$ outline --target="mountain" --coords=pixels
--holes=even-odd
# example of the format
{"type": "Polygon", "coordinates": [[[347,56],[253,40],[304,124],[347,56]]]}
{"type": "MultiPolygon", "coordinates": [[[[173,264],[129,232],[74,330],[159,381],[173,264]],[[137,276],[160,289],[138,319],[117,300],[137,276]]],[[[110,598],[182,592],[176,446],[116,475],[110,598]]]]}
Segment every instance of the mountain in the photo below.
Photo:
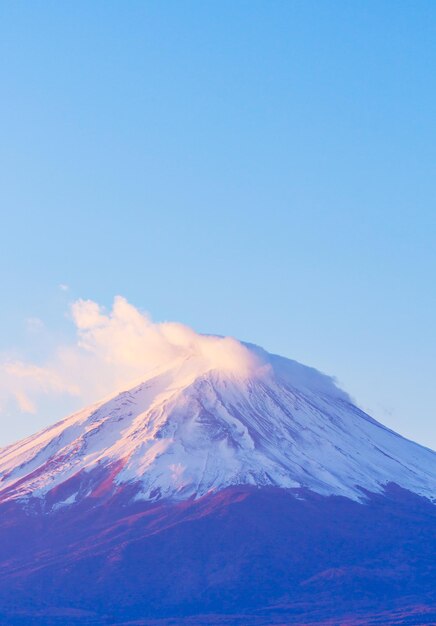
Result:
{"type": "Polygon", "coordinates": [[[356,407],[331,379],[310,368],[252,347],[250,351],[257,360],[256,367],[249,371],[208,369],[208,364],[192,356],[178,359],[132,388],[74,415],[34,436],[3,449],[0,455],[0,500],[37,498],[43,501],[48,494],[68,492],[66,499],[57,501],[55,506],[66,506],[91,495],[94,488],[101,489],[101,474],[105,471],[114,491],[133,484],[137,487],[136,498],[151,501],[167,498],[179,500],[198,497],[235,485],[274,486],[287,489],[305,488],[323,495],[338,494],[357,500],[365,499],[367,492],[382,492],[388,483],[395,483],[421,496],[436,498],[436,453],[405,439],[378,423],[356,407]],[[85,477],[78,490],[68,490],[66,484],[81,471],[85,477]]]}
{"type": "Polygon", "coordinates": [[[394,433],[360,410],[329,376],[249,344],[238,344],[238,348],[212,359],[188,351],[149,372],[131,388],[75,414],[37,434],[0,450],[0,594],[2,623],[70,624],[306,624],[436,623],[435,595],[436,453],[394,433]]]}

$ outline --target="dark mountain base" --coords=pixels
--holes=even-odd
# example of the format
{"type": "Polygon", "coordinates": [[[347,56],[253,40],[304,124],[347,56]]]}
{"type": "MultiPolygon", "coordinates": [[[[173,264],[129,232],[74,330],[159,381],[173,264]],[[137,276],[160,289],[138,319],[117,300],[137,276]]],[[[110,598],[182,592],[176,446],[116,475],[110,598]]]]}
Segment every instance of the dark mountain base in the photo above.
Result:
{"type": "Polygon", "coordinates": [[[17,503],[0,505],[0,623],[13,626],[21,624],[133,624],[185,626],[266,626],[276,624],[316,624],[353,626],[371,624],[436,624],[436,506],[393,485],[382,495],[369,495],[365,506],[341,497],[322,497],[312,493],[292,493],[277,489],[232,488],[196,501],[176,503],[131,503],[132,492],[124,491],[112,497],[96,497],[51,513],[24,511],[17,503]]]}

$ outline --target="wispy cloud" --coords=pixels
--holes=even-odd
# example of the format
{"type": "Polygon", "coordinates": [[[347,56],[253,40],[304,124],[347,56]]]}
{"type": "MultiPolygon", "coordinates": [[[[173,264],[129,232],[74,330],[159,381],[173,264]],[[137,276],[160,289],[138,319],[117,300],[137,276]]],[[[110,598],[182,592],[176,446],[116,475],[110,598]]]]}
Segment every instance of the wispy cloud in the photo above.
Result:
{"type": "Polygon", "coordinates": [[[6,405],[12,399],[14,399],[19,409],[24,412],[34,413],[36,410],[35,398],[41,394],[56,393],[65,393],[77,395],[81,392],[78,386],[67,381],[62,373],[59,373],[51,368],[18,361],[5,361],[0,366],[1,379],[0,390],[0,409],[6,405]]]}
{"type": "Polygon", "coordinates": [[[17,409],[26,412],[35,412],[41,396],[65,394],[77,396],[85,403],[96,400],[122,388],[146,375],[149,370],[181,357],[189,356],[200,360],[204,369],[230,369],[245,373],[257,366],[257,362],[249,351],[235,339],[200,335],[185,325],[172,322],[154,323],[146,313],[140,311],[120,296],[116,296],[111,311],[107,312],[98,304],[90,300],[78,300],[71,305],[71,319],[76,329],[76,343],[57,346],[49,359],[42,363],[31,363],[21,360],[4,358],[0,365],[0,409],[14,404],[17,409]]]}
{"type": "Polygon", "coordinates": [[[42,320],[40,318],[34,317],[28,317],[26,321],[26,326],[28,330],[32,332],[36,332],[40,331],[44,328],[44,324],[42,320]]]}

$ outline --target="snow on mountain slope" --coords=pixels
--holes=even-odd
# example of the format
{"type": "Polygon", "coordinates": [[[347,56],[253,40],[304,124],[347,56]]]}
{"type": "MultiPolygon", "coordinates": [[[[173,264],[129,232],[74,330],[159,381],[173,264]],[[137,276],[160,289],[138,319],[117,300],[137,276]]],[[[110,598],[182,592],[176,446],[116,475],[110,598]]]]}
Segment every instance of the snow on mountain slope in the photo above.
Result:
{"type": "MultiPolygon", "coordinates": [[[[195,354],[181,355],[152,373],[132,388],[71,416],[38,434],[0,450],[0,500],[25,500],[31,496],[41,498],[79,473],[105,472],[117,489],[134,482],[138,487],[136,498],[147,500],[166,498],[187,499],[239,484],[288,488],[305,488],[321,494],[339,494],[355,500],[365,499],[365,491],[381,492],[388,483],[393,483],[432,500],[436,499],[436,453],[405,439],[381,425],[357,408],[329,377],[293,361],[267,353],[256,346],[239,344],[247,355],[246,362],[235,367],[223,360],[218,364],[195,354]]],[[[56,506],[71,504],[90,494],[90,487],[82,487],[80,485],[56,506]]]]}

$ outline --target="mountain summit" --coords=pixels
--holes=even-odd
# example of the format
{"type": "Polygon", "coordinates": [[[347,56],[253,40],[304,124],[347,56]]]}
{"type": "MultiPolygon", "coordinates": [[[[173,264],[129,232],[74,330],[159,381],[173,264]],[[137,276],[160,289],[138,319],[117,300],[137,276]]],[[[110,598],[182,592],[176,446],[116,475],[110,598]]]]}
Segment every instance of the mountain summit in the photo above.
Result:
{"type": "MultiPolygon", "coordinates": [[[[403,624],[424,626],[436,623],[435,563],[436,491],[436,454],[392,432],[358,409],[333,380],[315,370],[235,340],[194,335],[175,324],[151,329],[161,359],[137,381],[112,397],[79,412],[37,434],[0,450],[0,623],[10,626],[118,625],[165,626],[230,626],[403,624]]],[[[102,317],[87,305],[83,325],[94,329],[90,339],[101,341],[102,317]]],[[[138,363],[137,333],[128,344],[124,341],[111,347],[113,353],[129,361],[132,349],[138,363]]]]}
{"type": "Polygon", "coordinates": [[[363,502],[369,492],[381,493],[390,482],[428,499],[436,499],[436,453],[405,439],[374,420],[354,405],[329,377],[296,362],[271,354],[255,346],[226,339],[204,337],[205,350],[187,350],[154,370],[131,388],[77,413],[38,434],[0,450],[0,501],[38,499],[42,501],[50,494],[50,506],[59,507],[71,505],[102,491],[102,482],[108,494],[113,494],[128,486],[134,488],[134,500],[193,499],[236,485],[270,486],[286,489],[306,489],[322,495],[340,495],[363,502]]]}

